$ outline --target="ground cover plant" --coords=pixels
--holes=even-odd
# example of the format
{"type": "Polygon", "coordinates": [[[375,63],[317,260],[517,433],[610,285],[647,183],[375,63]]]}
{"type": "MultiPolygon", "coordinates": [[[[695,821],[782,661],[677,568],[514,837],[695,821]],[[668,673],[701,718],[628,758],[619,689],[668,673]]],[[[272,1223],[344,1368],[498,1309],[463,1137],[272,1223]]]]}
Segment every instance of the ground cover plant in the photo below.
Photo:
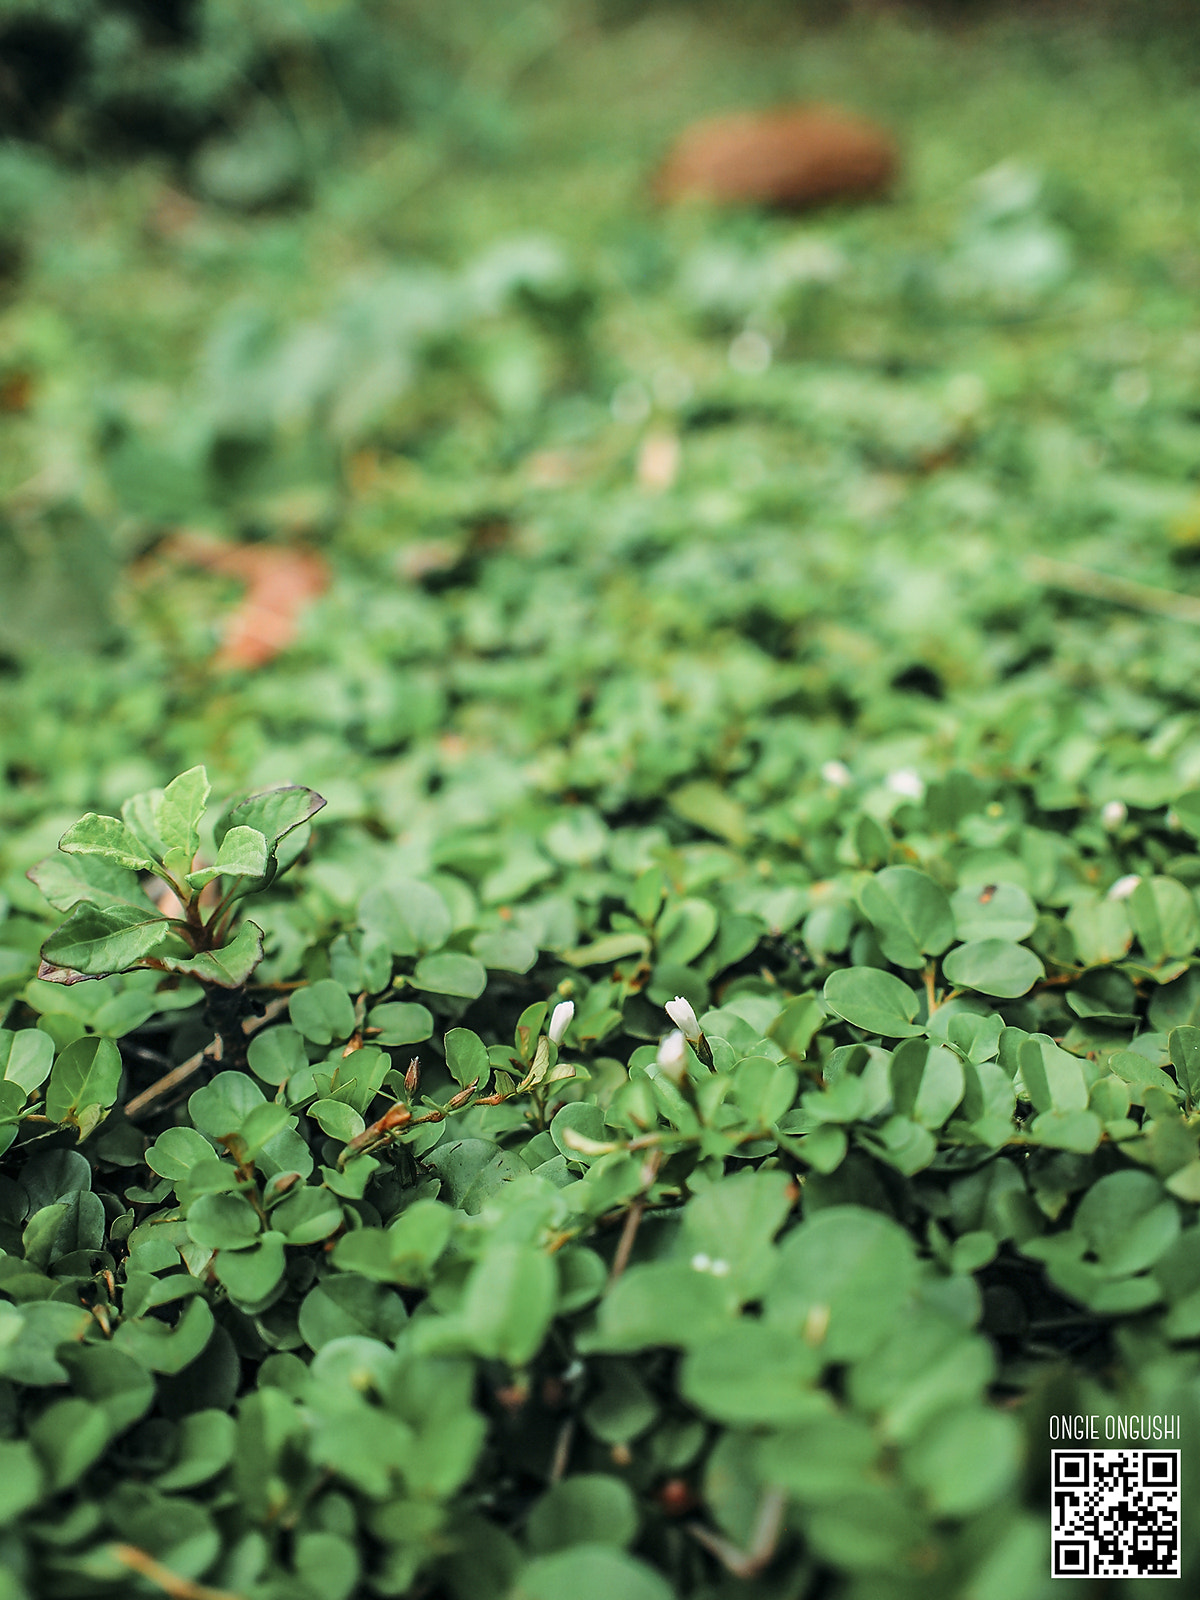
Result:
{"type": "MultiPolygon", "coordinates": [[[[503,27],[443,7],[435,21],[492,121],[341,135],[286,204],[249,217],[203,196],[175,163],[75,172],[23,147],[1,175],[22,230],[0,310],[0,751],[0,1595],[493,1599],[1038,1597],[1047,1591],[1048,1416],[1178,1413],[1186,1468],[1200,1432],[1200,699],[1195,691],[1200,383],[1194,88],[1173,39],[991,17],[947,35],[911,19],[851,20],[825,32],[768,9],[731,24],[686,7],[599,14],[546,5],[503,27]],[[687,116],[804,95],[843,99],[898,130],[907,173],[889,205],[799,219],[652,209],[652,165],[687,116]],[[304,561],[309,605],[248,664],[230,645],[235,547],[304,561]]],[[[1184,1583],[1198,1556],[1185,1510],[1184,1583]]]]}

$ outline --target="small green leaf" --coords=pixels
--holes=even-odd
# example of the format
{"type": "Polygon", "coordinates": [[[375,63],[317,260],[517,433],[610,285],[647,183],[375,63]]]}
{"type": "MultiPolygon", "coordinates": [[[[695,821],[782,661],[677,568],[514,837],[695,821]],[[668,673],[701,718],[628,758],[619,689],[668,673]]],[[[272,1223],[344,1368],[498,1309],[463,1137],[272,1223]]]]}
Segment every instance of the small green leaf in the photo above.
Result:
{"type": "Polygon", "coordinates": [[[335,1040],[344,1041],[353,1033],[355,1025],[354,1005],[345,989],[332,979],[323,979],[297,990],[289,1000],[289,1015],[294,1026],[307,1038],[320,1045],[329,1045],[335,1040]]]}
{"type": "Polygon", "coordinates": [[[196,1243],[213,1250],[237,1250],[246,1248],[258,1239],[261,1226],[259,1217],[248,1201],[240,1195],[230,1193],[204,1194],[190,1206],[186,1220],[188,1234],[196,1243]]]}
{"type": "Polygon", "coordinates": [[[54,965],[91,975],[101,976],[128,969],[150,954],[158,951],[172,931],[171,923],[146,903],[145,908],[118,904],[101,907],[82,902],[75,906],[64,922],[52,933],[43,946],[43,958],[54,965]]]}
{"type": "Polygon", "coordinates": [[[1104,1131],[1100,1119],[1090,1110],[1063,1110],[1049,1109],[1035,1118],[1030,1128],[1030,1135],[1034,1143],[1087,1155],[1096,1149],[1104,1131]]]}
{"type": "Polygon", "coordinates": [[[168,1374],[178,1373],[191,1364],[206,1349],[214,1327],[214,1318],[206,1300],[201,1296],[189,1299],[179,1320],[173,1328],[153,1316],[124,1320],[114,1333],[113,1343],[152,1371],[168,1374]]]}
{"type": "Polygon", "coordinates": [[[271,1228],[283,1234],[289,1244],[302,1245],[314,1243],[326,1238],[343,1225],[344,1215],[340,1201],[323,1186],[308,1185],[303,1187],[296,1186],[283,1201],[270,1211],[271,1228]]]}
{"type": "Polygon", "coordinates": [[[659,964],[686,966],[698,957],[710,944],[717,933],[718,915],[716,907],[708,900],[690,898],[668,903],[660,916],[657,929],[657,953],[659,964]]]}
{"type": "Polygon", "coordinates": [[[1075,900],[1066,918],[1066,924],[1073,938],[1079,960],[1087,967],[1105,965],[1118,960],[1128,952],[1133,938],[1133,930],[1126,901],[1106,898],[1094,893],[1086,893],[1075,900]]]}
{"type": "Polygon", "coordinates": [[[213,1146],[196,1129],[182,1126],[166,1129],[147,1151],[145,1159],[151,1170],[173,1182],[185,1179],[197,1162],[211,1159],[214,1155],[213,1146]]]}
{"type": "Polygon", "coordinates": [[[745,806],[721,786],[708,780],[697,780],[684,785],[669,796],[669,805],[679,816],[737,847],[746,844],[750,836],[745,806]]]}
{"type": "Polygon", "coordinates": [[[238,1132],[246,1118],[254,1108],[264,1102],[264,1095],[252,1078],[244,1072],[222,1071],[214,1076],[210,1083],[195,1091],[188,1099],[188,1112],[194,1127],[215,1140],[238,1132]]]}
{"type": "Polygon", "coordinates": [[[530,1549],[536,1554],[544,1554],[582,1544],[594,1543],[622,1547],[631,1543],[638,1530],[638,1514],[632,1492],[622,1480],[607,1473],[576,1473],[549,1488],[532,1508],[526,1526],[526,1536],[530,1549]]]}
{"type": "Polygon", "coordinates": [[[50,1072],[54,1056],[53,1040],[40,1027],[13,1031],[0,1028],[0,1077],[17,1086],[28,1096],[40,1087],[50,1072]]]}
{"type": "Polygon", "coordinates": [[[363,1132],[365,1124],[361,1115],[345,1102],[327,1098],[318,1100],[308,1107],[308,1113],[329,1137],[337,1139],[346,1144],[363,1132]]]}
{"type": "Polygon", "coordinates": [[[106,1110],[116,1102],[122,1070],[121,1055],[112,1040],[85,1035],[67,1047],[58,1058],[51,1073],[46,1094],[46,1114],[55,1122],[78,1121],[86,1108],[96,1106],[106,1110]]]}
{"type": "Polygon", "coordinates": [[[312,818],[327,803],[318,793],[301,786],[284,786],[256,792],[230,804],[220,817],[215,829],[215,837],[219,848],[228,833],[239,826],[247,826],[263,835],[271,854],[285,836],[312,818]]]}
{"type": "Polygon", "coordinates": [[[1183,1092],[1171,1076],[1134,1050],[1116,1051],[1110,1056],[1108,1065],[1111,1073],[1130,1086],[1132,1102],[1143,1105],[1145,1088],[1152,1087],[1158,1089],[1177,1099],[1182,1098],[1183,1092]]]}
{"type": "Polygon", "coordinates": [[[189,865],[199,846],[199,822],[203,816],[211,789],[205,767],[196,766],[174,778],[159,795],[152,810],[159,840],[163,847],[163,855],[175,853],[189,865]]]}
{"type": "Polygon", "coordinates": [[[484,991],[487,981],[486,969],[478,960],[471,956],[454,952],[443,952],[421,958],[409,982],[416,988],[430,992],[476,999],[484,991]]]}
{"type": "Polygon", "coordinates": [[[610,966],[615,962],[633,955],[643,955],[649,950],[650,942],[646,934],[635,932],[607,934],[587,945],[564,950],[561,958],[570,965],[581,968],[592,966],[610,966]]]}
{"type": "Polygon", "coordinates": [[[943,971],[946,979],[958,987],[997,997],[1014,998],[1025,994],[1045,973],[1039,957],[1026,947],[1002,938],[984,938],[956,947],[943,960],[943,971]]]}
{"type": "Polygon", "coordinates": [[[693,1348],[685,1358],[680,1377],[680,1392],[698,1411],[734,1427],[750,1427],[758,1425],[787,1426],[829,1412],[830,1398],[815,1385],[825,1364],[824,1352],[789,1330],[750,1319],[738,1319],[717,1336],[693,1348]]]}
{"type": "Polygon", "coordinates": [[[784,1239],[779,1248],[778,1263],[765,1294],[766,1321],[819,1344],[825,1361],[855,1360],[867,1354],[895,1327],[917,1284],[919,1269],[908,1233],[888,1217],[855,1205],[835,1205],[814,1213],[784,1239]]]}
{"type": "Polygon", "coordinates": [[[918,1010],[918,996],[895,975],[874,967],[851,967],[833,972],[824,985],[823,996],[831,1009],[847,1021],[867,1032],[887,1038],[916,1037],[922,1030],[913,1024],[918,1010]]]}
{"type": "Polygon", "coordinates": [[[242,1122],[239,1132],[246,1158],[253,1161],[262,1149],[286,1129],[295,1127],[295,1119],[290,1113],[287,1106],[275,1101],[269,1101],[253,1108],[242,1122]]]}
{"type": "Polygon", "coordinates": [[[115,817],[87,813],[61,836],[58,848],[68,854],[97,855],[116,866],[135,872],[154,870],[156,863],[148,854],[141,841],[123,821],[115,817]]]}
{"type": "Polygon", "coordinates": [[[735,1308],[723,1280],[683,1262],[637,1264],[627,1270],[600,1303],[595,1331],[580,1335],[580,1348],[609,1352],[633,1352],[658,1346],[686,1348],[727,1325],[735,1308]]]}
{"type": "Polygon", "coordinates": [[[992,938],[1020,942],[1032,933],[1037,921],[1037,908],[1025,889],[1016,883],[1001,882],[996,884],[963,886],[955,893],[950,902],[958,939],[967,943],[992,938]]]}
{"type": "Polygon", "coordinates": [[[1020,1045],[1019,1060],[1022,1079],[1029,1097],[1036,1109],[1043,1112],[1053,1110],[1059,1112],[1086,1110],[1089,1095],[1088,1086],[1079,1060],[1056,1045],[1048,1036],[1039,1034],[1025,1039],[1020,1045]]]}
{"type": "Polygon", "coordinates": [[[27,877],[36,884],[47,901],[58,910],[66,913],[81,901],[103,907],[114,904],[134,905],[145,912],[147,898],[135,873],[97,855],[56,854],[43,859],[27,872],[27,877]]]}
{"type": "Polygon", "coordinates": [[[1007,1414],[976,1403],[939,1415],[907,1451],[903,1459],[904,1475],[925,1494],[934,1512],[945,1517],[962,1517],[994,1505],[1011,1488],[1021,1467],[1022,1439],[1016,1420],[1007,1414]]]}
{"type": "Polygon", "coordinates": [[[81,1398],[73,1397],[52,1403],[30,1426],[30,1438],[41,1459],[50,1488],[56,1492],[71,1487],[102,1454],[112,1435],[112,1426],[104,1410],[81,1398]]]}
{"type": "Polygon", "coordinates": [[[114,1433],[121,1432],[146,1414],[155,1403],[156,1389],[150,1374],[128,1354],[109,1343],[95,1345],[84,1344],[62,1349],[60,1359],[70,1375],[71,1385],[75,1393],[103,1409],[114,1433]]]}
{"type": "Polygon", "coordinates": [[[415,1003],[386,1002],[373,1008],[366,1019],[368,1032],[377,1028],[376,1042],[385,1046],[396,1046],[421,1042],[431,1037],[434,1029],[433,1015],[425,1006],[415,1003]]]}
{"type": "Polygon", "coordinates": [[[1169,877],[1156,875],[1140,879],[1127,901],[1135,932],[1148,961],[1155,965],[1170,957],[1186,957],[1195,948],[1200,931],[1195,904],[1191,895],[1184,885],[1169,877]]]}
{"type": "Polygon", "coordinates": [[[190,1413],[180,1419],[174,1464],[154,1480],[156,1489],[166,1492],[191,1489],[212,1479],[230,1463],[234,1454],[236,1431],[234,1419],[223,1411],[207,1409],[190,1413]]]}
{"type": "Polygon", "coordinates": [[[268,860],[267,844],[264,836],[256,830],[245,826],[239,826],[230,830],[223,839],[212,866],[188,874],[187,883],[198,891],[218,877],[223,876],[257,879],[266,875],[268,860]]]}
{"type": "Polygon", "coordinates": [[[7,1525],[38,1503],[44,1496],[42,1472],[31,1444],[23,1440],[2,1440],[0,1444],[0,1524],[7,1525]]]}
{"type": "Polygon", "coordinates": [[[959,1056],[948,1047],[922,1040],[907,1040],[898,1047],[892,1058],[890,1073],[895,1108],[898,1113],[929,1129],[939,1129],[962,1100],[965,1087],[964,1069],[959,1056]]]}
{"type": "MultiPolygon", "coordinates": [[[[1181,1026],[1172,1030],[1168,1036],[1169,1053],[1180,1084],[1193,1103],[1200,1102],[1200,1028],[1192,1026],[1181,1026]]],[[[0,1045],[0,1058],[4,1052],[0,1045]]]]}
{"type": "Polygon", "coordinates": [[[501,1240],[493,1243],[473,1268],[465,1287],[462,1305],[463,1326],[473,1348],[484,1357],[503,1360],[515,1367],[523,1366],[539,1350],[556,1304],[557,1276],[552,1260],[542,1251],[530,1246],[501,1240]]]}
{"type": "Polygon", "coordinates": [[[265,1082],[277,1085],[285,1082],[309,1064],[301,1033],[292,1027],[277,1025],[260,1031],[253,1036],[247,1050],[247,1062],[254,1074],[265,1082]]]}
{"type": "Polygon", "coordinates": [[[474,937],[471,944],[471,953],[489,969],[522,974],[528,971],[536,964],[538,956],[537,946],[527,934],[515,929],[485,930],[474,937]]]}
{"type": "Polygon", "coordinates": [[[925,954],[940,954],[954,938],[954,922],[946,895],[937,883],[925,873],[909,867],[888,867],[866,879],[859,894],[860,907],[875,927],[884,955],[896,965],[920,969],[925,954]]]}
{"type": "Polygon", "coordinates": [[[231,941],[215,951],[204,951],[190,959],[163,958],[163,964],[172,971],[192,976],[203,982],[230,989],[239,988],[245,983],[263,958],[263,932],[252,920],[242,923],[231,941]]]}
{"type": "Polygon", "coordinates": [[[254,1306],[265,1300],[275,1289],[283,1275],[286,1266],[283,1235],[268,1231],[249,1248],[219,1249],[213,1265],[215,1274],[234,1300],[248,1306],[254,1306]]]}
{"type": "Polygon", "coordinates": [[[577,1544],[553,1554],[539,1556],[523,1568],[510,1591],[511,1600],[577,1600],[673,1600],[674,1592],[662,1576],[651,1567],[608,1544],[577,1544]]]}
{"type": "Polygon", "coordinates": [[[485,1083],[490,1070],[490,1064],[487,1049],[477,1035],[467,1028],[456,1028],[447,1033],[444,1040],[447,1067],[457,1083],[463,1087],[475,1081],[485,1083]]]}

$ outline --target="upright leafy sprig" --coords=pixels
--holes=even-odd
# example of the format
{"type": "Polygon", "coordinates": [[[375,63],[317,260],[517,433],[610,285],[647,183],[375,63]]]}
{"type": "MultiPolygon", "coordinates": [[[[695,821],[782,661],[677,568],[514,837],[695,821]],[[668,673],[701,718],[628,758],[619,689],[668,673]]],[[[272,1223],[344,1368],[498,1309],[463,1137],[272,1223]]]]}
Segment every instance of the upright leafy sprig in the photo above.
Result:
{"type": "Polygon", "coordinates": [[[238,901],[265,888],[298,857],[308,837],[307,823],[326,803],[315,791],[299,786],[278,787],[244,797],[228,805],[215,825],[216,856],[210,865],[196,865],[201,825],[211,790],[205,767],[196,765],[164,787],[137,794],[124,804],[120,818],[88,813],[68,829],[59,842],[59,854],[43,859],[27,873],[53,907],[69,914],[43,945],[40,978],[68,984],[143,967],[190,976],[209,986],[232,990],[245,983],[263,956],[262,930],[249,919],[233,928],[238,901]],[[161,881],[166,891],[156,903],[147,891],[146,874],[161,881]]]}

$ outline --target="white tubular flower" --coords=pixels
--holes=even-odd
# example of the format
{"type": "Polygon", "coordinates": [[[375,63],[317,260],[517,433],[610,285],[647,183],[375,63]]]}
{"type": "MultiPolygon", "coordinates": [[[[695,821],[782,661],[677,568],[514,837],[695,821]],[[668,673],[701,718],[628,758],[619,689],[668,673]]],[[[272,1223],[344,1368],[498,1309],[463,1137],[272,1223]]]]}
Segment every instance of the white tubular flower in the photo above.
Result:
{"type": "Polygon", "coordinates": [[[557,1004],[552,1014],[548,1029],[548,1035],[551,1042],[557,1046],[561,1043],[566,1031],[574,1016],[575,1008],[573,1001],[566,1000],[557,1004]]]}
{"type": "Polygon", "coordinates": [[[657,1064],[666,1076],[677,1084],[683,1079],[686,1069],[686,1042],[682,1032],[675,1030],[664,1037],[659,1046],[657,1054],[657,1064]]]}
{"type": "Polygon", "coordinates": [[[1101,819],[1103,827],[1108,831],[1115,831],[1126,821],[1128,813],[1126,804],[1118,798],[1105,803],[1101,811],[1101,819]]]}
{"type": "Polygon", "coordinates": [[[845,788],[850,786],[853,780],[852,774],[846,764],[839,760],[831,760],[824,763],[820,770],[820,776],[828,784],[837,788],[845,788]]]}
{"type": "Polygon", "coordinates": [[[889,773],[886,779],[886,786],[891,792],[908,799],[918,801],[922,799],[925,793],[925,784],[919,774],[911,768],[902,768],[889,773]]]}
{"type": "Polygon", "coordinates": [[[676,996],[672,1001],[667,1003],[665,1007],[666,1012],[687,1041],[694,1044],[702,1038],[702,1031],[696,1014],[690,1003],[683,996],[676,996]]]}
{"type": "Polygon", "coordinates": [[[1107,891],[1106,898],[1110,900],[1123,900],[1129,897],[1136,889],[1141,881],[1140,874],[1128,874],[1116,880],[1107,891]]]}

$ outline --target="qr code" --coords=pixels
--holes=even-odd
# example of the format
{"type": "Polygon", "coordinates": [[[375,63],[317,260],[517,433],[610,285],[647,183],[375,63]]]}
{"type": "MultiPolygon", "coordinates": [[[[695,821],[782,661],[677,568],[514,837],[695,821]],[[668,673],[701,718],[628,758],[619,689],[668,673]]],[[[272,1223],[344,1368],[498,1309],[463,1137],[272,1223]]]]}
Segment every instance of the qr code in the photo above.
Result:
{"type": "Polygon", "coordinates": [[[1174,1578],[1180,1577],[1180,1450],[1124,1449],[1100,1450],[1077,1449],[1052,1451],[1052,1573],[1053,1577],[1174,1578]]]}

